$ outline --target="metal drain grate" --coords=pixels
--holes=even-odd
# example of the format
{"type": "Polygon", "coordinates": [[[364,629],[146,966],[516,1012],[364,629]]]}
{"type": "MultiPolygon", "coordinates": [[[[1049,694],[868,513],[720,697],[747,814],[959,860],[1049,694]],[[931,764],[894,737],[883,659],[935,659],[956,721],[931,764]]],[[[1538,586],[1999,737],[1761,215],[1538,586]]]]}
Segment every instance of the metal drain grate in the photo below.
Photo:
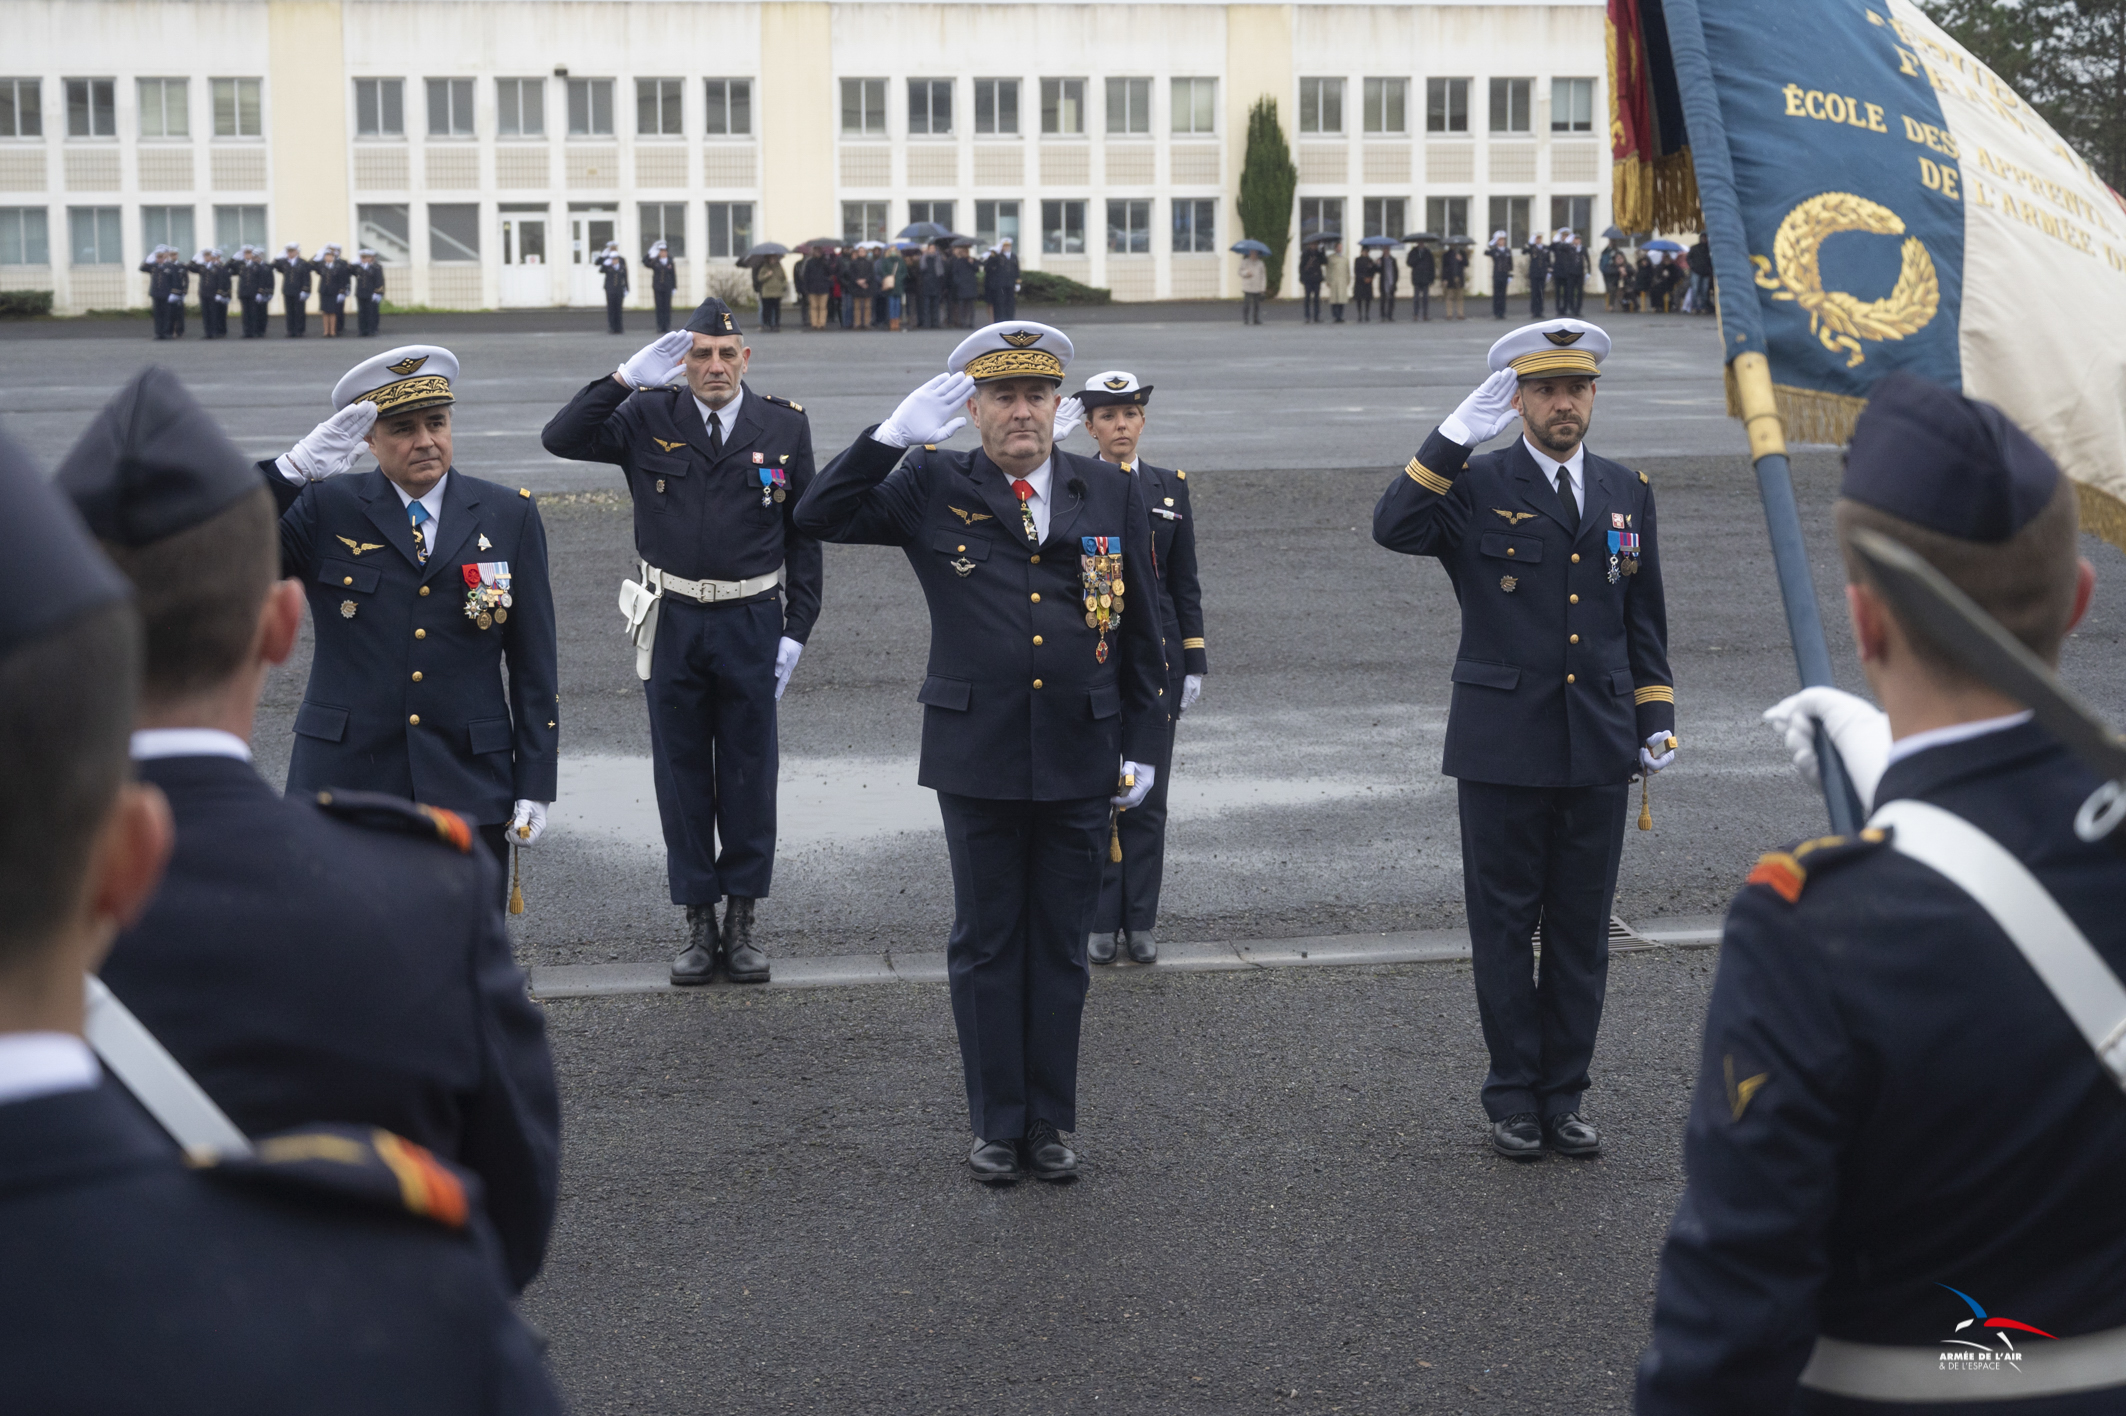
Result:
{"type": "MultiPolygon", "coordinates": [[[[1608,938],[1611,944],[1648,942],[1619,917],[1612,914],[1610,922],[1608,938]]],[[[1532,934],[1532,942],[1536,947],[1540,947],[1542,939],[1540,923],[1532,934]]]]}

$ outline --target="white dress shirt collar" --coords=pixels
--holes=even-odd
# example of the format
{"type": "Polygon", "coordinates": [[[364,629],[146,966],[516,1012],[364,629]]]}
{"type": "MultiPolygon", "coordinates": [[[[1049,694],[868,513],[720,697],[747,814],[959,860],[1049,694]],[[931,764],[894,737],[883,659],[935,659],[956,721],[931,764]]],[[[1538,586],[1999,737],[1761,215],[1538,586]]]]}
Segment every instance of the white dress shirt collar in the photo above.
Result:
{"type": "MultiPolygon", "coordinates": [[[[422,525],[422,535],[430,554],[434,553],[439,544],[438,534],[445,493],[450,473],[446,472],[431,489],[418,499],[428,510],[430,519],[422,525]]],[[[410,507],[414,499],[394,481],[392,486],[404,508],[410,507]]]]}
{"type": "Polygon", "coordinates": [[[705,429],[713,419],[721,424],[722,438],[725,443],[729,442],[735,431],[738,414],[744,397],[744,391],[742,385],[739,391],[722,409],[713,409],[697,396],[694,400],[703,418],[705,429]]]}
{"type": "MultiPolygon", "coordinates": [[[[1574,491],[1574,499],[1584,515],[1587,506],[1584,481],[1584,463],[1585,451],[1583,443],[1575,447],[1570,458],[1562,464],[1566,470],[1574,491]]],[[[1557,458],[1534,445],[1524,434],[1521,441],[1538,468],[1546,484],[1555,487],[1557,472],[1561,464],[1557,458]]]]}
{"type": "Polygon", "coordinates": [[[251,749],[243,740],[224,730],[194,727],[145,729],[133,732],[130,741],[130,756],[136,761],[181,757],[225,757],[247,762],[253,761],[251,749]]]}
{"type": "Polygon", "coordinates": [[[1893,741],[1886,762],[1886,767],[1925,750],[1964,741],[2019,726],[2033,719],[2032,711],[2025,710],[2010,715],[1955,724],[1911,734],[1893,741]]]}
{"type": "Polygon", "coordinates": [[[0,1033],[0,1105],[62,1093],[91,1090],[99,1083],[100,1071],[94,1055],[83,1039],[72,1034],[51,1032],[0,1033]]]}

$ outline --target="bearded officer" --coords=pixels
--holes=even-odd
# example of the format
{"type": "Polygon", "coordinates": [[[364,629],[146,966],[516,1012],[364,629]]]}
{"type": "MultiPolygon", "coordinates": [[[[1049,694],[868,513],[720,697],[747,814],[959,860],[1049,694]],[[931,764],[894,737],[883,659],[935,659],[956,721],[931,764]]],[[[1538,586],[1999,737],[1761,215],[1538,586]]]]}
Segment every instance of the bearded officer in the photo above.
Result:
{"type": "Polygon", "coordinates": [[[969,1165],[984,1182],[1074,1179],[1078,1160],[1058,1134],[1074,1130],[1079,1025],[1089,978],[1085,945],[1113,808],[1139,806],[1154,784],[1169,720],[1144,483],[1110,464],[1053,449],[1053,417],[1072,345],[1060,331],[1034,322],[1005,322],[976,331],[955,349],[946,367],[824,469],[798,510],[799,526],[828,540],[902,547],[924,589],[932,621],[919,784],[937,790],[954,878],[956,917],[948,947],[950,987],[976,1144],[969,1165]],[[934,449],[972,417],[983,445],[969,454],[934,449]]]}
{"type": "Polygon", "coordinates": [[[1440,559],[1463,610],[1442,771],[1457,778],[1467,905],[1479,1012],[1492,1066],[1481,1093],[1496,1151],[1513,1159],[1539,1159],[1545,1147],[1573,1157],[1598,1154],[1600,1135],[1579,1113],[1605,992],[1608,931],[1631,775],[1659,771],[1673,759],[1674,708],[1653,496],[1647,477],[1584,449],[1607,333],[1583,321],[1559,319],[1521,327],[1491,346],[1491,375],[1431,436],[1381,497],[1374,514],[1374,539],[1392,551],[1440,559]],[[1502,451],[1470,455],[1518,419],[1524,435],[1502,451]],[[1532,934],[1541,924],[1542,980],[1534,981],[1532,934]]]}
{"type": "Polygon", "coordinates": [[[622,587],[637,642],[637,672],[646,682],[654,767],[672,902],[687,909],[688,943],[671,968],[674,984],[706,984],[721,970],[735,983],[768,982],[770,961],[753,936],[756,901],[769,895],[774,859],[778,762],[776,707],[820,611],[823,558],[819,542],[796,526],[795,509],[815,470],[808,423],[801,405],[752,391],[744,382],[751,351],[725,302],[713,297],[701,303],[682,330],[659,337],[610,375],[595,379],[546,425],[542,441],[554,456],[619,464],[632,497],[641,580],[622,587]],[[714,907],[728,897],[720,928],[714,907]]]}
{"type": "Polygon", "coordinates": [[[295,723],[288,786],[291,795],[341,788],[382,792],[453,810],[471,822],[508,877],[506,846],[535,846],[556,793],[559,709],[556,636],[543,525],[529,493],[458,473],[452,465],[455,356],[439,346],[410,344],[364,360],[339,380],[331,395],[337,411],[281,458],[258,464],[279,503],[283,570],[307,587],[316,640],[310,678],[295,723]],[[352,471],[364,449],[376,458],[376,471],[352,471]]]}

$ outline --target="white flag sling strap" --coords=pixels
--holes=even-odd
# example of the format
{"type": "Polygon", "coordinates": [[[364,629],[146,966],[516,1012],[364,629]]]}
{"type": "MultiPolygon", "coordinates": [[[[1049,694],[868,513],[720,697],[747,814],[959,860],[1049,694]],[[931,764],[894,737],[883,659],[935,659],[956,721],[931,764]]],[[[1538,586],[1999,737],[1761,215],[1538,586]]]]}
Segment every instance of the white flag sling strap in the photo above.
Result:
{"type": "Polygon", "coordinates": [[[87,1041],[106,1066],[189,1155],[213,1154],[226,1158],[248,1157],[253,1151],[249,1140],[137,1018],[95,976],[88,976],[84,1033],[87,1041]]]}

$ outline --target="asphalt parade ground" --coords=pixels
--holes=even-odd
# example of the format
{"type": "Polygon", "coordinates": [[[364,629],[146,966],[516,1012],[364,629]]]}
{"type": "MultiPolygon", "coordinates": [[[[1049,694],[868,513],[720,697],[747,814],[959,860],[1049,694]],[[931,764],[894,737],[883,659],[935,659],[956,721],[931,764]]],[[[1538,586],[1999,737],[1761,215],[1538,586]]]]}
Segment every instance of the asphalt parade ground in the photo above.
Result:
{"type": "MultiPolygon", "coordinates": [[[[1657,497],[1681,753],[1652,786],[1653,830],[1627,831],[1616,912],[1651,939],[1616,956],[1586,1110],[1606,1136],[1602,1159],[1517,1166],[1491,1156],[1476,1094],[1485,1066],[1467,965],[1452,948],[1463,913],[1453,785],[1437,771],[1459,615],[1443,572],[1373,545],[1371,506],[1428,431],[1482,376],[1494,321],[1307,326],[1285,305],[1254,330],[1214,310],[1036,311],[1077,338],[1076,374],[1125,366],[1156,387],[1143,456],[1191,472],[1212,673],[1178,733],[1159,967],[1097,970],[1082,1045],[1079,1183],[989,1192],[965,1177],[965,1104],[945,989],[931,965],[950,925],[950,883],[935,802],[914,785],[928,614],[898,551],[828,547],[823,614],[783,702],[778,873],[759,925],[770,956],[833,986],[605,992],[567,986],[594,977],[651,983],[684,926],[665,889],[641,693],[613,597],[632,564],[629,510],[615,470],[548,458],[537,431],[574,391],[655,335],[642,315],[617,339],[577,316],[387,318],[385,340],[152,343],[143,322],[0,327],[0,423],[51,466],[116,386],[150,360],[175,368],[250,453],[280,453],[324,416],[339,373],[387,344],[437,339],[461,357],[455,465],[535,492],[550,534],[561,643],[563,791],[546,839],[525,857],[519,955],[541,980],[564,1094],[563,1202],[548,1269],[526,1299],[573,1407],[585,1411],[1623,1412],[1665,1226],[1682,1182],[1679,1141],[1716,954],[1707,933],[1759,852],[1828,828],[1759,713],[1794,687],[1793,661],[1740,427],[1725,418],[1712,320],[1602,314],[1615,339],[1588,446],[1648,473],[1657,497]]],[[[821,463],[941,366],[958,333],[798,333],[756,337],[751,387],[805,404],[821,463]]],[[[2126,706],[2126,559],[2088,537],[2099,595],[2064,656],[2066,681],[2114,716],[2126,706]]],[[[1858,690],[1829,525],[1837,451],[1797,448],[1795,478],[1840,684],[1858,690]]],[[[269,683],[256,746],[269,779],[284,773],[308,642],[269,683]]]]}

